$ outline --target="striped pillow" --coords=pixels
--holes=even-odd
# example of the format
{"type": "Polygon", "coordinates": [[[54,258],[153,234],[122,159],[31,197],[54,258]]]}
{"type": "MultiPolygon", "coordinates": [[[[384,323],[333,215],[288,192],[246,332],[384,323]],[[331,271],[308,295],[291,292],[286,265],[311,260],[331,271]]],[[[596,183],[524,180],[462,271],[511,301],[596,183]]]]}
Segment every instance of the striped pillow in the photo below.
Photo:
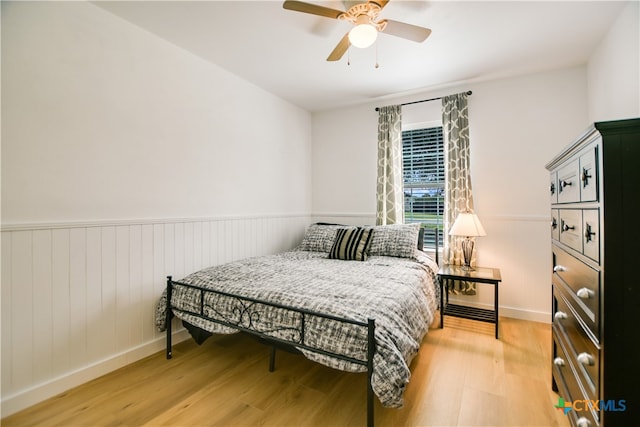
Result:
{"type": "Polygon", "coordinates": [[[362,261],[366,260],[372,236],[372,228],[352,227],[350,228],[342,228],[338,229],[333,245],[329,253],[329,259],[351,260],[362,261]]]}

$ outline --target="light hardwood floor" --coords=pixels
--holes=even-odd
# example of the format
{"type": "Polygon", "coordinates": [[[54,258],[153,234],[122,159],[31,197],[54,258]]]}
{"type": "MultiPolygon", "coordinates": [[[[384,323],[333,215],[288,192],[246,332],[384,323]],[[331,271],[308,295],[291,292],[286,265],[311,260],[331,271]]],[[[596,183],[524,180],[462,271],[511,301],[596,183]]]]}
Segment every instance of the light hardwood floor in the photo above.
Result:
{"type": "MultiPolygon", "coordinates": [[[[268,373],[268,349],[245,335],[212,337],[200,347],[189,341],[174,346],[174,358],[168,361],[159,353],[69,391],[2,420],[2,426],[182,426],[352,426],[365,425],[366,374],[342,373],[309,361],[300,355],[278,352],[275,372],[268,373]]],[[[550,325],[507,318],[501,318],[499,341],[493,337],[493,325],[446,317],[444,329],[432,328],[424,339],[419,353],[412,363],[412,377],[405,393],[405,406],[401,409],[384,408],[376,401],[375,424],[381,426],[569,426],[566,416],[553,407],[559,398],[550,388],[550,325]]]]}

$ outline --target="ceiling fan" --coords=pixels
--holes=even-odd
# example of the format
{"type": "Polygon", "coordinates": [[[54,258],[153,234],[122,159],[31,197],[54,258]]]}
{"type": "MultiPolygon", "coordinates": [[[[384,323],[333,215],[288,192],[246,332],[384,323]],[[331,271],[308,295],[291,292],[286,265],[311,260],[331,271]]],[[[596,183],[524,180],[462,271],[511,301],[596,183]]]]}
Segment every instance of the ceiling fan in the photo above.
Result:
{"type": "Polygon", "coordinates": [[[417,42],[423,42],[431,33],[430,29],[402,22],[387,19],[377,20],[380,12],[390,0],[370,0],[353,5],[347,11],[343,11],[305,2],[292,0],[286,0],[283,4],[284,9],[306,13],[336,19],[350,21],[354,26],[340,41],[328,57],[326,61],[339,61],[351,45],[362,48],[367,47],[374,43],[379,32],[381,32],[417,42]]]}

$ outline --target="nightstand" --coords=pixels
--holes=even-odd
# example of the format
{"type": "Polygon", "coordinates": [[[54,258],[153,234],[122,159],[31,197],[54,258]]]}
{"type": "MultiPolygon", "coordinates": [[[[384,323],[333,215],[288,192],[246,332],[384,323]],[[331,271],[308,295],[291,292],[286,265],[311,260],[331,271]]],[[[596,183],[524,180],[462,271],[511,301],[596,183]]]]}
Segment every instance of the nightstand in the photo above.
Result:
{"type": "Polygon", "coordinates": [[[446,265],[441,267],[438,273],[440,280],[440,315],[441,327],[444,327],[444,315],[452,316],[481,321],[495,324],[495,338],[498,338],[498,286],[501,281],[500,269],[494,268],[476,267],[471,271],[463,270],[462,266],[452,265],[446,265]],[[446,286],[446,300],[445,302],[445,285],[457,280],[478,283],[489,284],[494,286],[494,310],[483,309],[455,304],[449,304],[449,286],[446,286]]]}

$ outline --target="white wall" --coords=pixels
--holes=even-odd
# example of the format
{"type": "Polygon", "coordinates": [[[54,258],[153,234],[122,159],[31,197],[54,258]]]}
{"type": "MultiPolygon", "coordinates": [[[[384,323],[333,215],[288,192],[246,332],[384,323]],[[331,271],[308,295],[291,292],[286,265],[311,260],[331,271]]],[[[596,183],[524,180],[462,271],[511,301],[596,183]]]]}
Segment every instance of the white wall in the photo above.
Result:
{"type": "Polygon", "coordinates": [[[3,3],[3,110],[2,217],[4,223],[174,217],[294,212],[308,212],[311,205],[309,169],[311,142],[311,118],[309,113],[270,94],[257,87],[90,4],[66,2],[3,3]]]}
{"type": "Polygon", "coordinates": [[[299,239],[311,216],[311,115],[247,82],[86,2],[2,2],[2,416],[161,349],[165,339],[155,331],[153,311],[168,274],[180,277],[203,266],[291,248],[299,239]]]}
{"type": "Polygon", "coordinates": [[[591,122],[640,117],[640,3],[632,0],[623,10],[607,34],[591,57],[588,64],[589,116],[591,122]]]}
{"type": "MultiPolygon", "coordinates": [[[[500,267],[504,281],[500,289],[501,315],[549,322],[551,294],[549,271],[551,267],[549,227],[548,174],[544,166],[554,155],[573,140],[587,125],[586,70],[582,67],[520,77],[467,85],[436,92],[427,92],[407,97],[386,100],[384,104],[400,103],[470,90],[474,92],[469,98],[472,178],[476,211],[482,220],[488,235],[477,240],[479,265],[500,267]]],[[[371,223],[375,220],[377,114],[374,109],[377,103],[314,114],[313,181],[313,205],[314,219],[329,219],[340,222],[371,223]]],[[[406,120],[419,120],[422,112],[424,122],[437,119],[438,109],[426,105],[404,107],[402,116],[406,120]]],[[[492,290],[481,288],[479,296],[469,297],[470,303],[492,304],[492,290]]]]}

